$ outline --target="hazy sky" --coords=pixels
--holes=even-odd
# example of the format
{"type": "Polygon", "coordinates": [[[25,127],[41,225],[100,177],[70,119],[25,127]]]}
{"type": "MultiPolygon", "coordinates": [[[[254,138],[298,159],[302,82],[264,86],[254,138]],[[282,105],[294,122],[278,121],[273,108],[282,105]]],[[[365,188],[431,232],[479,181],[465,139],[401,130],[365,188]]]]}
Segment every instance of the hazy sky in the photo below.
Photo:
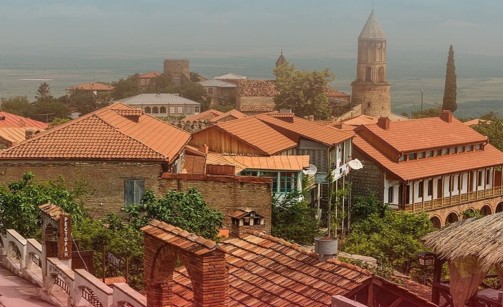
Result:
{"type": "MultiPolygon", "coordinates": [[[[298,57],[355,57],[356,39],[372,8],[371,0],[188,0],[64,0],[22,0],[8,1],[2,0],[0,12],[0,54],[47,54],[67,56],[75,55],[93,57],[119,56],[128,57],[195,57],[233,55],[276,56],[282,48],[287,55],[298,57]]],[[[501,32],[503,28],[503,0],[374,0],[375,13],[387,36],[389,47],[396,53],[414,52],[447,52],[449,44],[453,44],[458,54],[503,55],[503,38],[501,32]]]]}

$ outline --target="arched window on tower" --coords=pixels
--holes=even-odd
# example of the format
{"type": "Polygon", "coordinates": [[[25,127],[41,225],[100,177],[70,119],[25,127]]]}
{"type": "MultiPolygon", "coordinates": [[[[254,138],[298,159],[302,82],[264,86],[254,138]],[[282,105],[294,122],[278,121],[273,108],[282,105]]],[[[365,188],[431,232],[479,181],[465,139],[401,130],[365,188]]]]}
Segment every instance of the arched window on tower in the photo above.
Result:
{"type": "Polygon", "coordinates": [[[381,66],[378,70],[378,82],[385,82],[385,77],[384,68],[382,67],[381,66]]]}
{"type": "Polygon", "coordinates": [[[371,67],[367,67],[366,72],[366,76],[365,81],[372,81],[372,69],[371,67]]]}

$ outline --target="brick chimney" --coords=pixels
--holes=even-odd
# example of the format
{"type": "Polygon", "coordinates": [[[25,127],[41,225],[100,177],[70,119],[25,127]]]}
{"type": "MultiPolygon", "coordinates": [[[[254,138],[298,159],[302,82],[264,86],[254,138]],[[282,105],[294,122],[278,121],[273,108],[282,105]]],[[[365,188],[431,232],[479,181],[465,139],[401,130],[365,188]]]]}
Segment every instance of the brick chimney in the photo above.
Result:
{"type": "Polygon", "coordinates": [[[380,117],[377,124],[378,126],[385,130],[389,130],[390,126],[390,124],[391,120],[387,117],[380,117]]]}
{"type": "Polygon", "coordinates": [[[36,131],[32,129],[29,129],[25,130],[25,139],[27,140],[32,138],[36,133],[36,131]]]}
{"type": "Polygon", "coordinates": [[[258,214],[254,211],[249,209],[239,209],[232,214],[231,217],[232,222],[230,234],[233,237],[237,237],[246,230],[257,231],[264,231],[264,223],[265,225],[264,217],[258,214]]]}
{"type": "Polygon", "coordinates": [[[443,110],[440,116],[440,118],[444,121],[451,124],[453,116],[451,111],[449,110],[443,110]]]}

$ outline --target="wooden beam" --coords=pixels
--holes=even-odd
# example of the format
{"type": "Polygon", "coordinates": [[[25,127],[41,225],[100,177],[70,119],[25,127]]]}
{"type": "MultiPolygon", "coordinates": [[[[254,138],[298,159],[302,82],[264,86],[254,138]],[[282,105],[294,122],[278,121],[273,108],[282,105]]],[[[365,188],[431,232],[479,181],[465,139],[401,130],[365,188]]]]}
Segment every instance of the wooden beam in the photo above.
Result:
{"type": "Polygon", "coordinates": [[[404,300],[404,298],[403,297],[399,297],[390,305],[388,306],[391,307],[395,307],[400,305],[404,300]]]}

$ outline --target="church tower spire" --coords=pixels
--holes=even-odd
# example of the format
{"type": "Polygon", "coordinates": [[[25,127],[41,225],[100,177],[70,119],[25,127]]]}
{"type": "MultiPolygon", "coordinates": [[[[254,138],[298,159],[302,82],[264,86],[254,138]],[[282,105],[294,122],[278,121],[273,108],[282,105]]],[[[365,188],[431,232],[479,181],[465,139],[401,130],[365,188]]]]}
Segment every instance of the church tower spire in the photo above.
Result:
{"type": "Polygon", "coordinates": [[[287,64],[288,63],[286,59],[283,54],[283,50],[281,50],[281,53],[277,60],[275,64],[276,66],[277,67],[283,64],[287,64]]]}
{"type": "Polygon", "coordinates": [[[391,115],[390,89],[390,85],[387,80],[386,73],[387,66],[386,59],[386,37],[373,11],[372,11],[358,38],[358,50],[357,61],[356,78],[352,83],[352,102],[355,104],[361,104],[362,114],[376,117],[387,116],[391,115]]]}

